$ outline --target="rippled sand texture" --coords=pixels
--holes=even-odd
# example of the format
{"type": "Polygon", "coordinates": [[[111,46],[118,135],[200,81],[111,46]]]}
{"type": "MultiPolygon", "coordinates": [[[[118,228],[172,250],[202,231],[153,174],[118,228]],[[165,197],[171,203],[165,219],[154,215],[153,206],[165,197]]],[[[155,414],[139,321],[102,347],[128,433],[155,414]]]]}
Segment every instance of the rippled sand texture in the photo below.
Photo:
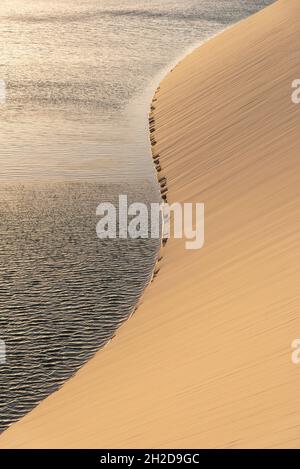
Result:
{"type": "Polygon", "coordinates": [[[198,252],[187,252],[181,240],[171,240],[167,245],[159,276],[146,293],[143,303],[134,318],[122,327],[115,341],[80,370],[76,377],[5,433],[0,440],[1,447],[182,447],[300,447],[299,429],[300,419],[299,368],[291,362],[291,343],[300,333],[300,306],[299,283],[300,247],[299,241],[300,221],[299,149],[300,145],[300,107],[291,103],[291,82],[299,76],[300,4],[298,0],[281,0],[262,12],[220,35],[186,58],[161,84],[154,110],[157,145],[162,167],[168,181],[170,201],[204,201],[206,205],[206,246],[198,252]]]}
{"type": "MultiPolygon", "coordinates": [[[[102,186],[98,184],[71,183],[67,184],[20,185],[2,185],[0,189],[0,258],[0,305],[1,309],[0,322],[1,339],[5,340],[7,348],[7,364],[1,365],[0,382],[0,430],[4,429],[7,424],[22,416],[43,398],[53,392],[101,347],[111,338],[115,330],[131,313],[145,285],[149,281],[153,267],[158,241],[146,240],[99,240],[96,235],[96,206],[103,201],[117,202],[109,193],[128,193],[128,188],[117,186],[102,186]]],[[[134,196],[144,199],[148,197],[146,190],[134,196]]]]}

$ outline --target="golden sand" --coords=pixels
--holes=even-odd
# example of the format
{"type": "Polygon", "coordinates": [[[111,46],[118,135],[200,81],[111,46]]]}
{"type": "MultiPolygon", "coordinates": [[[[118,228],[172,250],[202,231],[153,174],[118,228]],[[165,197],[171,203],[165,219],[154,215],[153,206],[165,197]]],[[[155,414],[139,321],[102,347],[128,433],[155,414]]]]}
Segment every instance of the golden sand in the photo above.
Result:
{"type": "Polygon", "coordinates": [[[155,104],[155,151],[159,153],[163,173],[167,176],[170,202],[204,202],[206,206],[206,245],[201,251],[184,250],[184,240],[171,240],[166,247],[160,273],[145,295],[136,315],[122,327],[114,341],[99,353],[56,393],[1,436],[0,447],[100,447],[160,447],[164,448],[219,447],[300,447],[300,367],[291,362],[291,342],[300,335],[300,299],[299,282],[300,260],[300,107],[291,103],[291,82],[300,76],[300,0],[281,0],[215,38],[188,56],[162,81],[155,104]]]}

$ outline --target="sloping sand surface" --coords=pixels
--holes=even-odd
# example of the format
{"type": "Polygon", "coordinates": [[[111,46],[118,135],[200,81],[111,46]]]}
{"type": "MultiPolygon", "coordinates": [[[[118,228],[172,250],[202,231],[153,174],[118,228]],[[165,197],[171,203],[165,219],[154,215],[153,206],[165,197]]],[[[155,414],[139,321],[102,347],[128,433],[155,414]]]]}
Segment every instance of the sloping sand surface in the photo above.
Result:
{"type": "Polygon", "coordinates": [[[291,342],[300,335],[300,177],[300,107],[291,103],[291,82],[300,76],[300,0],[282,0],[217,37],[187,57],[162,83],[155,103],[156,151],[160,152],[163,171],[168,180],[169,201],[204,202],[206,206],[206,245],[201,251],[185,251],[183,241],[170,241],[166,247],[160,273],[143,298],[143,303],[134,317],[122,327],[115,340],[92,360],[58,392],[48,398],[32,412],[4,433],[0,440],[1,447],[182,447],[300,447],[300,367],[291,362],[291,342]]]}

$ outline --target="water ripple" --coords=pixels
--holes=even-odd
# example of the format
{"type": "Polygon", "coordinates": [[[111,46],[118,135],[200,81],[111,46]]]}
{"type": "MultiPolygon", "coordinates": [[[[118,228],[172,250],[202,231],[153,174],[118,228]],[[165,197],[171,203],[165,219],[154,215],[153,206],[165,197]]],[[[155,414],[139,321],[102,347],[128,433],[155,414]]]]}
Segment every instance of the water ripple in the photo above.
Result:
{"type": "MultiPolygon", "coordinates": [[[[79,183],[43,185],[3,185],[0,190],[0,338],[6,342],[7,352],[7,363],[0,366],[0,430],[25,414],[44,398],[54,391],[114,335],[116,329],[131,313],[151,274],[158,245],[157,241],[145,240],[99,240],[96,236],[96,207],[102,201],[115,201],[110,193],[116,194],[129,188],[106,187],[98,184],[79,183]]],[[[145,194],[136,194],[135,197],[145,197],[145,194]]]]}

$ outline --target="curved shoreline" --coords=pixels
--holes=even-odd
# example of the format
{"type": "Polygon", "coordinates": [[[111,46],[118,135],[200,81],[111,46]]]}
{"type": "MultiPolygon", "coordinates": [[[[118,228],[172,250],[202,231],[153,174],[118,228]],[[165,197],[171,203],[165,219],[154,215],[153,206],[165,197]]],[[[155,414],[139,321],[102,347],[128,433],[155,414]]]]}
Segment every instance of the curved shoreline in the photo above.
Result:
{"type": "Polygon", "coordinates": [[[298,434],[300,399],[296,392],[298,380],[297,371],[290,361],[290,342],[300,329],[298,284],[300,247],[297,237],[300,228],[299,213],[299,135],[300,115],[295,107],[291,108],[289,83],[300,68],[300,58],[288,56],[292,46],[299,43],[299,23],[300,7],[297,0],[280,1],[223,33],[189,55],[161,84],[150,126],[154,124],[154,159],[168,177],[168,196],[177,201],[205,202],[208,206],[206,248],[196,253],[184,251],[183,240],[170,240],[166,247],[166,258],[157,281],[145,292],[138,314],[123,326],[109,349],[103,350],[57,393],[51,396],[0,438],[0,447],[136,448],[257,447],[300,447],[300,438],[298,434]]]}

